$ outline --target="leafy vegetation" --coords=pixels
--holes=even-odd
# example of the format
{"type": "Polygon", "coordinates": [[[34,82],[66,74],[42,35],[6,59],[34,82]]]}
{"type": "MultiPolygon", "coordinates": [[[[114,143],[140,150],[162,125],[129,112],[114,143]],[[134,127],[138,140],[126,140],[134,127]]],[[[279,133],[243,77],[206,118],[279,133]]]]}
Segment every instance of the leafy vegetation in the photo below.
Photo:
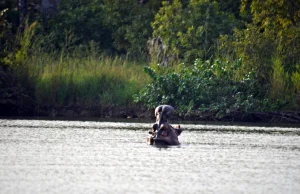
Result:
{"type": "Polygon", "coordinates": [[[169,71],[166,73],[160,74],[154,69],[149,67],[145,67],[145,71],[154,81],[150,84],[135,97],[135,101],[145,103],[150,107],[154,107],[158,104],[171,104],[176,107],[179,112],[183,115],[187,115],[194,111],[203,112],[212,111],[219,117],[220,117],[235,111],[263,111],[263,103],[267,100],[258,96],[259,94],[257,91],[258,87],[255,78],[255,72],[248,72],[242,76],[238,76],[236,72],[242,67],[242,61],[238,60],[233,63],[227,63],[217,60],[212,63],[208,61],[203,62],[200,60],[196,60],[193,65],[186,66],[188,65],[181,64],[179,71],[169,71]]]}
{"type": "Polygon", "coordinates": [[[255,0],[226,1],[214,0],[180,0],[164,1],[156,0],[126,1],[112,0],[74,1],[62,0],[53,15],[46,15],[37,10],[38,0],[28,0],[27,13],[17,10],[17,0],[0,1],[0,65],[8,72],[12,72],[21,85],[32,94],[37,106],[43,104],[65,106],[76,104],[87,106],[95,105],[124,106],[132,106],[136,101],[152,109],[159,104],[170,104],[175,106],[181,115],[204,112],[213,112],[218,118],[237,111],[246,112],[258,112],[292,110],[298,112],[300,99],[300,35],[300,1],[286,0],[263,1],[255,0]]]}
{"type": "Polygon", "coordinates": [[[205,60],[213,58],[216,48],[215,44],[221,34],[232,34],[235,20],[232,14],[227,12],[227,13],[220,10],[219,5],[216,1],[200,0],[202,1],[191,1],[185,8],[179,0],[175,0],[171,3],[168,1],[164,1],[162,6],[156,15],[152,26],[154,30],[153,35],[157,37],[161,37],[167,46],[166,54],[178,59],[182,58],[186,61],[191,62],[197,58],[205,60]]]}

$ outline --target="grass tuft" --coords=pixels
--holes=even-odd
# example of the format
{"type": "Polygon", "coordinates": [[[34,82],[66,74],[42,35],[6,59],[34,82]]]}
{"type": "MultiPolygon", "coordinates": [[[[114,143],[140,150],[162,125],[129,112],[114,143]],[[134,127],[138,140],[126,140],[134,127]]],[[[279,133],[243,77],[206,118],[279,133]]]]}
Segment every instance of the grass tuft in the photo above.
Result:
{"type": "Polygon", "coordinates": [[[75,56],[62,54],[56,58],[55,53],[49,54],[43,53],[31,57],[28,63],[31,82],[34,83],[35,93],[35,97],[39,105],[74,105],[72,104],[88,106],[101,105],[133,105],[133,94],[138,93],[150,80],[143,74],[143,64],[138,64],[119,57],[97,56],[94,53],[88,56],[80,55],[75,56]]]}

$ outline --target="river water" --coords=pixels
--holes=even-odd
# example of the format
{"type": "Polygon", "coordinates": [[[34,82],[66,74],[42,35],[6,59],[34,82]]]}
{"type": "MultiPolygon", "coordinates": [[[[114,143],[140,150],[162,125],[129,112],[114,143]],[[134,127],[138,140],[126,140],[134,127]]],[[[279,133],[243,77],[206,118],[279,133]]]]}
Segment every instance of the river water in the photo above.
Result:
{"type": "Polygon", "coordinates": [[[146,140],[151,123],[137,123],[85,121],[57,121],[35,120],[9,120],[1,119],[0,124],[0,194],[33,194],[64,193],[68,194],[85,193],[181,193],[250,193],[279,194],[283,193],[300,194],[300,128],[290,127],[259,127],[199,124],[186,124],[180,125],[184,130],[179,138],[182,145],[164,148],[155,147],[146,144],[146,140]]]}

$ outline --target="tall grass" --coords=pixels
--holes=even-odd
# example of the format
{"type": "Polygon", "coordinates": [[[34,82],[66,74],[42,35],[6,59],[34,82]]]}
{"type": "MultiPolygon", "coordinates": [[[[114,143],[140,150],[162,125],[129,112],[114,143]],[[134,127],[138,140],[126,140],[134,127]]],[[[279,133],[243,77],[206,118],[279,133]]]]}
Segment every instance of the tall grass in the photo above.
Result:
{"type": "Polygon", "coordinates": [[[278,57],[273,58],[272,62],[273,70],[271,78],[271,86],[270,88],[269,97],[272,103],[273,108],[277,110],[284,110],[293,109],[297,107],[296,100],[297,95],[296,97],[294,90],[295,92],[299,86],[299,78],[297,73],[293,73],[292,75],[285,71],[281,59],[277,56],[278,57]]]}
{"type": "Polygon", "coordinates": [[[292,72],[292,76],[291,78],[293,86],[293,91],[295,94],[295,107],[299,112],[300,108],[300,73],[298,72],[294,72],[293,74],[292,72]]]}
{"type": "Polygon", "coordinates": [[[271,77],[271,86],[270,95],[271,99],[276,101],[277,99],[280,100],[288,100],[286,99],[290,96],[289,89],[289,78],[288,73],[286,73],[280,59],[278,57],[274,59],[273,60],[273,74],[271,77]]]}
{"type": "Polygon", "coordinates": [[[151,80],[144,75],[142,62],[134,62],[122,57],[109,57],[103,54],[99,54],[99,50],[93,41],[84,46],[67,45],[60,51],[55,50],[55,46],[51,42],[51,35],[47,36],[40,35],[34,36],[37,22],[30,24],[30,26],[27,22],[23,32],[19,32],[15,39],[14,43],[9,50],[2,61],[6,65],[13,70],[20,82],[30,91],[34,91],[33,98],[39,105],[48,106],[65,106],[74,105],[93,106],[97,105],[108,106],[124,106],[133,105],[133,95],[146,85],[151,80]]]}
{"type": "Polygon", "coordinates": [[[103,105],[107,106],[124,105],[133,105],[133,100],[132,96],[147,84],[149,80],[143,72],[143,65],[136,62],[132,62],[126,59],[119,57],[98,56],[93,52],[83,55],[80,53],[64,54],[63,52],[58,55],[54,53],[42,53],[32,56],[28,62],[31,83],[34,83],[35,93],[35,98],[39,105],[81,105],[88,106],[103,105]]]}

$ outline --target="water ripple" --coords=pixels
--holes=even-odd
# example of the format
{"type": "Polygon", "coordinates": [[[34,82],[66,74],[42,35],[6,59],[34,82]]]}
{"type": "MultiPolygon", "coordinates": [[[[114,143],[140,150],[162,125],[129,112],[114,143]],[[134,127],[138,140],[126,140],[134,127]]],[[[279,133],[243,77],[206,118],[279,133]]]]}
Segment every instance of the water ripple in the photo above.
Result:
{"type": "Polygon", "coordinates": [[[73,193],[187,193],[285,193],[296,194],[300,193],[300,137],[298,128],[260,127],[204,125],[181,125],[185,130],[179,138],[181,145],[162,148],[146,145],[147,131],[151,127],[151,123],[125,123],[103,122],[19,120],[0,120],[0,193],[16,194],[21,193],[73,193]]]}

